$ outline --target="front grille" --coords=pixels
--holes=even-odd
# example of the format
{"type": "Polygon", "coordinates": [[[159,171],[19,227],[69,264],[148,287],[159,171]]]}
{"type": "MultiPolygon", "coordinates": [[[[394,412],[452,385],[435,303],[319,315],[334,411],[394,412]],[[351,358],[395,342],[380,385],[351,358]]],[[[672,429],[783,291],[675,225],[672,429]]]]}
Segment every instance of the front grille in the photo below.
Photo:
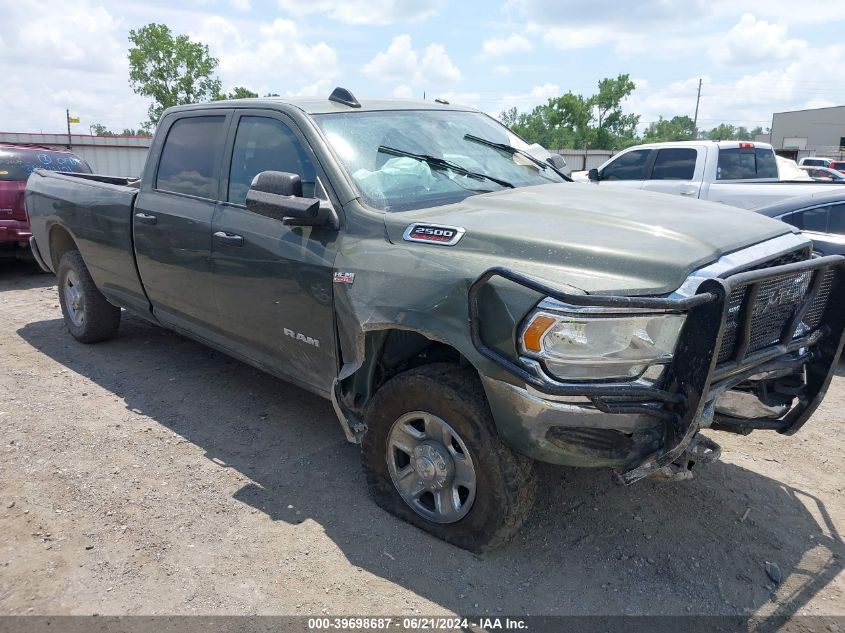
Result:
{"type": "MultiPolygon", "coordinates": [[[[806,271],[787,274],[768,280],[735,287],[727,298],[728,315],[716,363],[723,363],[742,353],[744,326],[750,320],[749,335],[745,354],[756,352],[780,343],[785,331],[803,305],[816,274],[824,275],[819,290],[792,334],[793,338],[806,335],[819,326],[831,292],[835,271],[831,268],[820,272],[806,271]]],[[[754,267],[750,270],[757,270],[805,260],[810,253],[801,250],[754,267]]]]}

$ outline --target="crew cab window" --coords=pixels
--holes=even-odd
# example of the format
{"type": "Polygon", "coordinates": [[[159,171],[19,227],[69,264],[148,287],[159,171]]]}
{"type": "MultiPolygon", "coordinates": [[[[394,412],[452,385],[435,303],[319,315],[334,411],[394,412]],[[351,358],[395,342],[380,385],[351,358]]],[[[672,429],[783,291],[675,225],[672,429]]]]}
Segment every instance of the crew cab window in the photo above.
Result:
{"type": "Polygon", "coordinates": [[[690,148],[670,148],[668,149],[662,149],[658,151],[652,170],[651,177],[652,180],[692,180],[694,176],[697,156],[697,150],[690,148]]]}
{"type": "Polygon", "coordinates": [[[649,157],[651,150],[635,150],[621,155],[610,163],[601,171],[601,180],[639,180],[644,178],[645,167],[649,157]]]}
{"type": "Polygon", "coordinates": [[[157,174],[156,189],[160,190],[212,199],[216,199],[218,195],[220,160],[223,152],[225,116],[203,116],[178,119],[171,127],[167,135],[162,151],[157,174]]]}
{"type": "Polygon", "coordinates": [[[290,128],[280,121],[266,117],[245,116],[240,119],[234,145],[229,181],[228,201],[237,204],[244,204],[251,183],[255,175],[263,171],[279,171],[297,174],[301,177],[304,197],[313,197],[315,185],[315,169],[306,149],[290,128]]]}
{"type": "Polygon", "coordinates": [[[834,234],[845,235],[845,204],[837,204],[830,207],[828,232],[834,234]]]}
{"type": "Polygon", "coordinates": [[[780,218],[783,221],[801,230],[819,232],[827,232],[828,219],[830,207],[825,206],[794,212],[780,218]]]}
{"type": "Polygon", "coordinates": [[[763,148],[733,148],[731,149],[720,149],[719,154],[717,174],[717,180],[723,180],[768,179],[778,179],[779,175],[777,165],[774,154],[771,149],[763,148]]]}

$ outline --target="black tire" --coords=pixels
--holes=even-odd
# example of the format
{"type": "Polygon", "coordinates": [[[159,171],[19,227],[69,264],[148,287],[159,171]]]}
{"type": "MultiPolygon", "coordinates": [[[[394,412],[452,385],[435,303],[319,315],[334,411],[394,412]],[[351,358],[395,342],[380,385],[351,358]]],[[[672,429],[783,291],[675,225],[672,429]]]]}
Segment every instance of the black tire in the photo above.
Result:
{"type": "Polygon", "coordinates": [[[369,405],[365,415],[367,430],[362,441],[362,463],[370,493],[379,506],[398,517],[454,545],[475,552],[488,551],[505,543],[517,533],[529,515],[535,498],[536,480],[532,461],[508,448],[498,436],[480,380],[474,370],[447,363],[435,363],[410,370],[391,379],[380,388],[369,405]],[[405,414],[414,411],[425,411],[445,420],[458,433],[468,449],[476,471],[476,487],[475,498],[467,514],[458,521],[446,524],[433,522],[420,515],[405,502],[392,482],[387,463],[387,448],[388,436],[393,423],[405,414]]]}
{"type": "Polygon", "coordinates": [[[95,285],[79,251],[73,250],[65,253],[60,260],[57,276],[60,303],[65,322],[72,336],[77,340],[84,343],[94,343],[108,340],[114,336],[120,324],[121,310],[108,302],[95,285]],[[81,323],[75,323],[69,310],[66,288],[69,275],[79,282],[73,286],[80,291],[82,300],[79,311],[82,315],[81,323]]]}

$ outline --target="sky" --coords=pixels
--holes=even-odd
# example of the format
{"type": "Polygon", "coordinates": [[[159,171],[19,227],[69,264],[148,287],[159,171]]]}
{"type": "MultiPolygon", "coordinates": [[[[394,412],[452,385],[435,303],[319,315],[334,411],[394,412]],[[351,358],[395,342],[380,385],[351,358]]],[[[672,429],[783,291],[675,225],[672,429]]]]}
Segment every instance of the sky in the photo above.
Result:
{"type": "Polygon", "coordinates": [[[225,91],[242,85],[262,94],[325,96],[338,84],[360,97],[441,98],[476,107],[493,115],[513,106],[525,111],[567,91],[591,95],[600,79],[628,72],[637,85],[624,110],[641,115],[641,127],[661,116],[693,115],[699,78],[703,81],[698,127],[707,129],[721,123],[768,127],[773,112],[845,104],[845,46],[840,38],[845,17],[832,0],[605,0],[594,4],[580,0],[416,0],[118,0],[0,0],[0,131],[64,132],[66,108],[81,120],[72,131],[88,134],[90,124],[101,123],[114,130],[137,127],[146,120],[147,100],[134,94],[128,83],[128,31],[156,21],[207,45],[219,62],[218,73],[225,91]]]}

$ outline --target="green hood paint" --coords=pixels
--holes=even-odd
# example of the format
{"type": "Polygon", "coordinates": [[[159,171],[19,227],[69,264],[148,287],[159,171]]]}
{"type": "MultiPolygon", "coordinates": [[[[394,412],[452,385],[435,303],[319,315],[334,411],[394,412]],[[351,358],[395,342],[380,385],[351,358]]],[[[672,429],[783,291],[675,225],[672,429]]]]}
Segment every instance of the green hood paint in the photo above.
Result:
{"type": "Polygon", "coordinates": [[[793,231],[792,227],[748,211],[713,203],[642,191],[614,189],[591,185],[563,183],[520,188],[473,196],[457,204],[385,215],[388,236],[391,242],[425,250],[443,249],[488,260],[484,267],[503,265],[593,293],[664,294],[676,290],[692,271],[714,261],[726,253],[793,231]],[[402,233],[411,222],[425,222],[466,228],[466,233],[455,247],[404,243],[402,233]]]}

